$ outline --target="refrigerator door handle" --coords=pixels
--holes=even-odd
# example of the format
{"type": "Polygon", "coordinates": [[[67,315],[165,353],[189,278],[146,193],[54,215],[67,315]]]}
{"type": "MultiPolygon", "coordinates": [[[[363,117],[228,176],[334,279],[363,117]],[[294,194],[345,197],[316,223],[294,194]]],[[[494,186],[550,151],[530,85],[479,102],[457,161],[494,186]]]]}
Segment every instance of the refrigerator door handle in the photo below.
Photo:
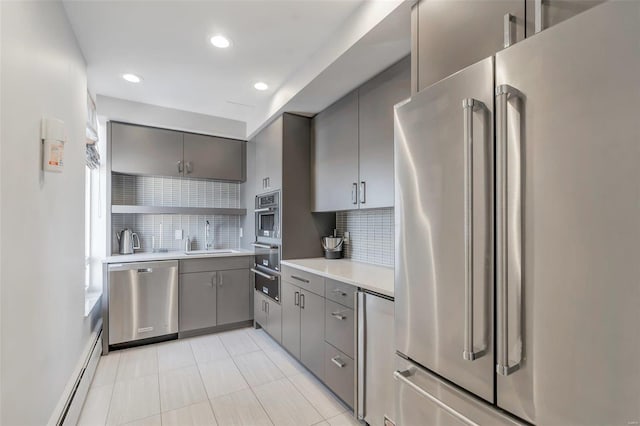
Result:
{"type": "Polygon", "coordinates": [[[485,107],[482,102],[472,98],[466,98],[462,102],[464,117],[464,160],[465,164],[464,173],[464,212],[465,260],[465,326],[463,356],[465,360],[472,361],[482,356],[486,351],[482,350],[478,352],[474,351],[474,281],[473,277],[474,267],[473,249],[474,245],[473,214],[474,186],[473,175],[474,175],[473,160],[474,141],[473,132],[473,116],[474,110],[481,109],[485,107]]]}
{"type": "Polygon", "coordinates": [[[414,373],[409,368],[408,370],[400,371],[397,370],[393,373],[394,379],[401,381],[416,392],[459,420],[470,426],[479,426],[478,424],[463,414],[443,402],[423,389],[418,385],[411,381],[410,378],[414,373]]]}
{"type": "MultiPolygon", "coordinates": [[[[508,240],[509,236],[508,231],[515,233],[516,240],[521,242],[521,219],[519,209],[512,215],[520,222],[515,226],[510,227],[508,221],[508,215],[512,214],[508,208],[509,193],[508,168],[508,101],[510,97],[523,98],[523,94],[510,85],[503,84],[496,87],[497,113],[496,117],[497,171],[496,175],[497,199],[497,242],[496,271],[498,298],[497,320],[498,324],[498,346],[496,372],[501,375],[507,376],[520,369],[522,357],[514,364],[510,365],[509,356],[509,294],[508,290],[509,284],[508,240]]],[[[514,254],[519,255],[520,259],[514,259],[514,263],[521,269],[518,273],[522,280],[521,250],[514,254]]],[[[517,175],[518,187],[520,187],[521,176],[517,175]]],[[[516,174],[521,173],[519,166],[516,170],[516,174]]],[[[522,330],[520,330],[520,340],[522,340],[522,330]]],[[[522,306],[520,306],[520,315],[522,312],[522,306]]],[[[522,297],[519,301],[522,305],[522,297]]]]}

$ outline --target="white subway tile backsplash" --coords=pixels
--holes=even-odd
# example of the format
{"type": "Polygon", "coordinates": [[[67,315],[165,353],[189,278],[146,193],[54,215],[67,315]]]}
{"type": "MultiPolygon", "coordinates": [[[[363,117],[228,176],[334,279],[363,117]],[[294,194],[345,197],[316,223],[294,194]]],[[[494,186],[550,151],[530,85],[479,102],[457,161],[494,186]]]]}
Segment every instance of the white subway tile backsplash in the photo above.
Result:
{"type": "Polygon", "coordinates": [[[384,208],[382,209],[360,210],[336,212],[336,226],[339,235],[343,236],[345,231],[350,231],[350,242],[344,246],[344,256],[358,261],[392,267],[394,263],[394,208],[384,208]]]}
{"type": "MultiPolygon", "coordinates": [[[[240,184],[234,183],[164,177],[133,176],[112,174],[112,205],[129,205],[183,207],[236,208],[241,208],[240,184]]],[[[184,250],[184,241],[175,240],[173,231],[182,229],[184,238],[189,237],[192,241],[192,249],[197,250],[206,248],[205,234],[206,220],[210,222],[211,237],[215,248],[236,248],[240,246],[239,230],[241,221],[239,216],[216,215],[212,216],[144,214],[112,214],[112,242],[113,252],[117,252],[119,247],[115,234],[123,228],[130,228],[140,236],[142,252],[149,252],[156,248],[163,248],[171,251],[184,250]]]]}

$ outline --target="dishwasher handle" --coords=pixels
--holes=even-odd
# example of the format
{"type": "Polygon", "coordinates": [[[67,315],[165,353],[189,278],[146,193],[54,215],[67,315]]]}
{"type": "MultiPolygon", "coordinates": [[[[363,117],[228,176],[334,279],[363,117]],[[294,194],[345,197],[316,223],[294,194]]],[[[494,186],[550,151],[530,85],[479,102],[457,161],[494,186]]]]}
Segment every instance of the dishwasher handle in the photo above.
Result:
{"type": "Polygon", "coordinates": [[[172,261],[161,261],[139,262],[125,263],[109,264],[108,269],[109,272],[126,271],[134,271],[137,273],[146,273],[153,272],[158,269],[178,268],[178,261],[170,260],[172,261]]]}

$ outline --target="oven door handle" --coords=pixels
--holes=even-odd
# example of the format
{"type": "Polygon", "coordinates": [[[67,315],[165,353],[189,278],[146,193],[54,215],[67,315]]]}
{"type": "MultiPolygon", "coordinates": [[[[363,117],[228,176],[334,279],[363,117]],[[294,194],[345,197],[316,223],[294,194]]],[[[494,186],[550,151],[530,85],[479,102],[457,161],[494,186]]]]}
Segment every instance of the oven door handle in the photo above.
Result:
{"type": "Polygon", "coordinates": [[[272,212],[276,210],[276,209],[272,207],[267,207],[269,208],[261,208],[253,210],[256,212],[254,213],[257,213],[272,212]]]}
{"type": "Polygon", "coordinates": [[[251,268],[250,271],[258,275],[268,279],[271,281],[277,280],[276,279],[276,277],[262,272],[254,268],[251,268]]]}
{"type": "Polygon", "coordinates": [[[266,244],[255,242],[253,243],[251,243],[251,245],[258,248],[269,249],[277,249],[278,247],[279,246],[266,244]]]}

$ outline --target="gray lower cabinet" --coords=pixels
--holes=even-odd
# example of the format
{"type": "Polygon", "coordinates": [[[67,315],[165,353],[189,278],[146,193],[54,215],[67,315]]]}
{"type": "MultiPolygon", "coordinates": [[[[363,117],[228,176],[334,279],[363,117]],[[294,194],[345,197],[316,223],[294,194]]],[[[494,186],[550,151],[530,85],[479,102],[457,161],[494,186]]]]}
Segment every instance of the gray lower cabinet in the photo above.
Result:
{"type": "Polygon", "coordinates": [[[217,317],[216,313],[217,299],[217,272],[204,272],[181,274],[179,280],[179,331],[182,332],[217,326],[217,317]]]}
{"type": "Polygon", "coordinates": [[[300,359],[301,337],[301,322],[300,295],[301,289],[285,281],[281,281],[282,326],[282,344],[295,358],[300,359]]]}
{"type": "Polygon", "coordinates": [[[183,158],[183,132],[114,122],[110,125],[111,157],[111,170],[118,173],[138,175],[151,175],[177,177],[182,176],[182,167],[180,163],[183,158]]]}
{"type": "Polygon", "coordinates": [[[355,321],[354,310],[329,300],[326,300],[325,311],[325,340],[348,355],[353,358],[354,356],[355,338],[355,321]]]}
{"type": "Polygon", "coordinates": [[[314,117],[313,121],[312,152],[312,212],[333,211],[357,209],[358,167],[358,92],[356,89],[314,117]]]}
{"type": "Polygon", "coordinates": [[[334,392],[346,403],[352,408],[354,405],[354,369],[355,367],[353,359],[334,347],[330,343],[325,343],[324,359],[325,367],[325,375],[324,380],[327,386],[334,392]]]}
{"type": "Polygon", "coordinates": [[[245,269],[239,270],[226,270],[218,272],[217,286],[217,325],[229,324],[253,319],[253,312],[251,304],[251,281],[250,270],[245,269]]]}
{"type": "Polygon", "coordinates": [[[283,280],[281,284],[282,318],[282,345],[321,380],[324,376],[324,358],[323,354],[324,336],[324,297],[305,290],[283,280]]]}
{"type": "Polygon", "coordinates": [[[187,332],[251,320],[253,316],[253,312],[251,304],[251,275],[249,267],[252,263],[252,257],[231,257],[227,258],[205,258],[180,260],[179,291],[179,332],[187,332]]]}
{"type": "Polygon", "coordinates": [[[226,181],[246,181],[246,142],[212,136],[184,133],[184,177],[210,179],[226,181]]]}
{"type": "Polygon", "coordinates": [[[300,309],[301,307],[300,326],[301,335],[300,342],[300,361],[319,378],[324,380],[324,372],[325,368],[322,353],[323,346],[324,324],[323,320],[324,314],[324,297],[322,297],[307,291],[301,291],[300,309]]]}
{"type": "Polygon", "coordinates": [[[282,310],[281,305],[257,291],[254,291],[254,320],[275,340],[280,344],[282,341],[282,310]]]}

